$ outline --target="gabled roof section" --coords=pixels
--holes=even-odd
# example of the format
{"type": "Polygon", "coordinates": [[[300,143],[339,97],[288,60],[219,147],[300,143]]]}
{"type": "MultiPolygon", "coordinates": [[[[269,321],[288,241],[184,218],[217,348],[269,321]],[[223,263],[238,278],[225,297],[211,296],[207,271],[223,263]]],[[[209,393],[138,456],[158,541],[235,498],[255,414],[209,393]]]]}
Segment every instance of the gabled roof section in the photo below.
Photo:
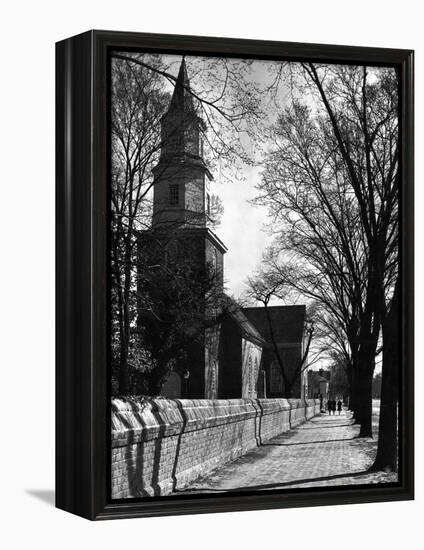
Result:
{"type": "MultiPolygon", "coordinates": [[[[277,344],[301,343],[303,337],[306,309],[306,305],[294,305],[292,306],[272,306],[268,307],[272,328],[277,344]]],[[[267,318],[266,312],[264,307],[248,307],[241,310],[249,321],[260,333],[266,340],[269,344],[271,341],[271,337],[269,324],[267,318]]]]}
{"type": "Polygon", "coordinates": [[[253,342],[262,346],[266,344],[266,341],[257,329],[247,318],[244,314],[242,309],[231,299],[227,297],[228,299],[226,309],[226,313],[237,325],[241,333],[242,337],[253,342]]]}

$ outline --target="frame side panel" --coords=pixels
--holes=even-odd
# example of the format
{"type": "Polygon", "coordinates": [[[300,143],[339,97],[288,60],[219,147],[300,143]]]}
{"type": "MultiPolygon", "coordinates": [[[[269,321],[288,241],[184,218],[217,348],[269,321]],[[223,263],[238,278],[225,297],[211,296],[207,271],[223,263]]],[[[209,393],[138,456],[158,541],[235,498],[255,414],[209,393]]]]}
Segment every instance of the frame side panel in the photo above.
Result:
{"type": "Polygon", "coordinates": [[[91,244],[90,234],[91,214],[91,123],[92,119],[91,96],[91,33],[87,33],[60,43],[56,46],[56,272],[57,279],[56,302],[57,327],[56,332],[56,506],[70,512],[90,518],[92,504],[91,428],[92,424],[91,403],[92,384],[91,379],[91,244]]]}
{"type": "Polygon", "coordinates": [[[402,83],[401,96],[401,175],[401,247],[400,252],[402,291],[401,324],[402,359],[401,374],[401,432],[403,439],[399,447],[402,459],[400,470],[404,486],[409,498],[414,498],[414,55],[412,51],[402,63],[401,74],[402,83]]]}

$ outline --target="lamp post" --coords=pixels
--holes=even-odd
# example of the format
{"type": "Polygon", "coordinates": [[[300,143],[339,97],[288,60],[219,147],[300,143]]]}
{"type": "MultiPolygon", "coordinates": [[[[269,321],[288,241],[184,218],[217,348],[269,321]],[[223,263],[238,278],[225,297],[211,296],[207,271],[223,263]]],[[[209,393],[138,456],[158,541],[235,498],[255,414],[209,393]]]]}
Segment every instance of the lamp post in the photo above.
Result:
{"type": "Polygon", "coordinates": [[[185,383],[185,397],[188,398],[188,382],[190,375],[190,371],[187,369],[186,369],[183,374],[183,376],[185,383]]]}

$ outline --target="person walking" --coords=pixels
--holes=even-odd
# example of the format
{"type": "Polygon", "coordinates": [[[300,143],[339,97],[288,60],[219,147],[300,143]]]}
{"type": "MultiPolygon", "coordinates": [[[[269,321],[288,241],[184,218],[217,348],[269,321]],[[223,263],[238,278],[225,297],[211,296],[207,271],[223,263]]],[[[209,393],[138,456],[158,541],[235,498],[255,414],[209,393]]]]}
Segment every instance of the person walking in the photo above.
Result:
{"type": "Polygon", "coordinates": [[[337,407],[338,413],[340,416],[342,409],[342,402],[339,397],[339,399],[337,403],[337,407]]]}

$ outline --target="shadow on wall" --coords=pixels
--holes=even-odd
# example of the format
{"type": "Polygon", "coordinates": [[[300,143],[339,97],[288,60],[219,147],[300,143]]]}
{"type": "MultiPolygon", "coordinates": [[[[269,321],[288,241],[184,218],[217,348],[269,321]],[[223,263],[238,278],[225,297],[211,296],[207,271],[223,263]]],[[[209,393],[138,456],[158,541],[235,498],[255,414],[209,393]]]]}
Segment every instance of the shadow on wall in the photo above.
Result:
{"type": "MultiPolygon", "coordinates": [[[[143,483],[144,475],[144,465],[146,446],[145,440],[141,445],[138,441],[133,441],[133,444],[128,445],[125,452],[125,459],[128,466],[128,486],[131,492],[136,491],[137,495],[129,495],[132,496],[152,496],[139,485],[143,483]]],[[[151,486],[155,496],[161,496],[161,490],[159,484],[158,486],[161,453],[165,430],[165,426],[158,411],[152,408],[151,412],[159,427],[157,436],[154,441],[154,448],[152,460],[151,486]]],[[[138,419],[144,428],[147,427],[140,414],[138,419]]],[[[132,443],[131,439],[128,443],[132,443]]]]}
{"type": "Polygon", "coordinates": [[[180,454],[181,444],[182,438],[186,428],[188,419],[183,409],[181,402],[178,399],[176,402],[181,415],[183,420],[183,424],[180,432],[178,438],[175,453],[174,463],[171,476],[172,478],[172,491],[175,492],[177,485],[177,471],[179,458],[180,454]]]}
{"type": "MultiPolygon", "coordinates": [[[[146,491],[142,485],[145,473],[145,464],[146,458],[145,453],[148,448],[146,441],[127,447],[125,454],[125,459],[129,465],[128,470],[128,486],[131,492],[131,488],[134,488],[137,494],[132,496],[161,496],[163,490],[160,483],[165,481],[161,467],[163,467],[163,454],[171,454],[173,451],[171,446],[167,447],[164,443],[168,439],[165,436],[167,425],[167,421],[162,415],[160,410],[153,405],[151,411],[152,415],[156,421],[158,426],[158,432],[156,437],[152,441],[153,449],[151,462],[152,468],[151,473],[146,471],[146,478],[151,478],[150,486],[153,493],[146,491]]],[[[172,492],[176,491],[178,465],[181,452],[181,446],[188,419],[180,401],[174,400],[182,419],[182,425],[179,431],[175,447],[175,452],[170,477],[172,481],[172,492]]],[[[139,420],[143,428],[147,427],[140,415],[139,420]]]]}

